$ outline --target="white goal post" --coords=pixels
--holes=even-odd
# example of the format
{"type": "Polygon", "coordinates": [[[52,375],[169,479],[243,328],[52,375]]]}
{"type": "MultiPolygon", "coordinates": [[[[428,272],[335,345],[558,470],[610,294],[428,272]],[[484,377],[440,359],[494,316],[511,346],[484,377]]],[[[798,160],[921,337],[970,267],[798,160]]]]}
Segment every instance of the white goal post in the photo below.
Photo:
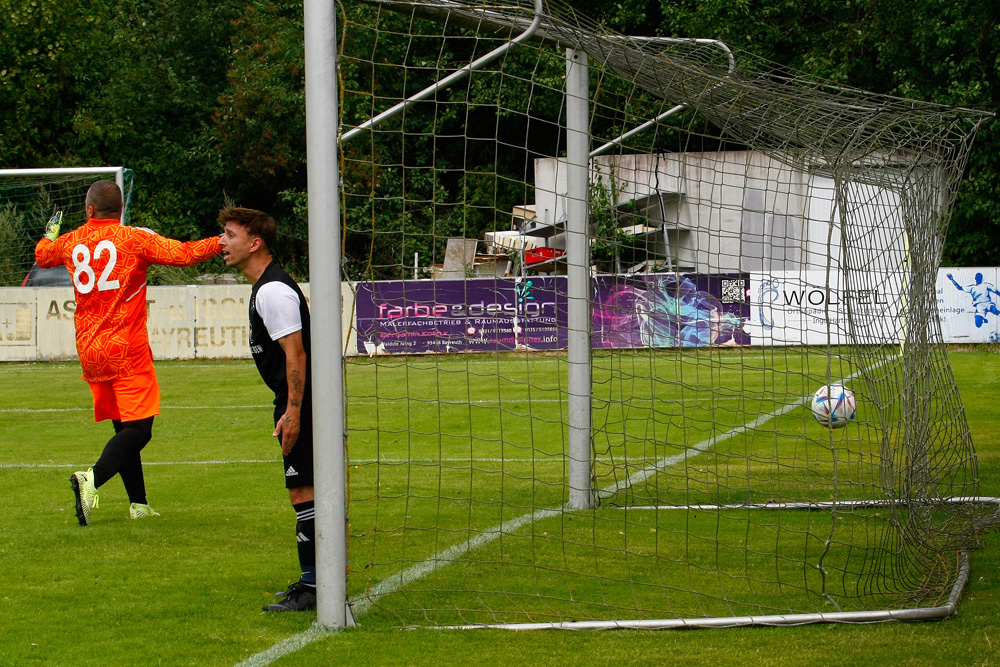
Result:
{"type": "Polygon", "coordinates": [[[56,175],[79,176],[112,176],[114,180],[124,192],[125,188],[125,175],[126,169],[122,167],[69,167],[65,168],[34,168],[12,169],[0,169],[0,175],[11,177],[44,177],[56,175]]]}

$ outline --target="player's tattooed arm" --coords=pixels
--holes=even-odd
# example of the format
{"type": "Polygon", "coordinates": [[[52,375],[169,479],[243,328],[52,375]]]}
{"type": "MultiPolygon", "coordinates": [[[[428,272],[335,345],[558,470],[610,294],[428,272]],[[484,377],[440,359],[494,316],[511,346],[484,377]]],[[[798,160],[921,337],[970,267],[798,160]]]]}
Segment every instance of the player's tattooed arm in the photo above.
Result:
{"type": "Polygon", "coordinates": [[[304,378],[304,372],[300,373],[298,369],[294,368],[289,370],[287,377],[289,386],[289,405],[296,407],[301,407],[301,398],[304,394],[304,389],[305,385],[304,378]]]}
{"type": "Polygon", "coordinates": [[[286,379],[288,387],[288,401],[284,415],[280,418],[273,434],[276,438],[280,435],[283,455],[288,455],[297,441],[301,426],[300,421],[300,415],[304,394],[308,361],[303,345],[301,331],[297,331],[278,340],[286,356],[286,379]]]}

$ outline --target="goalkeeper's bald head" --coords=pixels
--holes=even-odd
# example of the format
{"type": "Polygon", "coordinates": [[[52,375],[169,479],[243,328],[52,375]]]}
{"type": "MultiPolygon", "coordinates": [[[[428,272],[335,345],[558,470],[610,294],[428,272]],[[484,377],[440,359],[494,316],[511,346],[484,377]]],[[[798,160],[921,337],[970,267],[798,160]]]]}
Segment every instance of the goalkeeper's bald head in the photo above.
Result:
{"type": "Polygon", "coordinates": [[[94,211],[90,216],[97,219],[120,218],[123,207],[123,203],[121,190],[115,182],[106,180],[101,180],[93,183],[88,190],[86,197],[85,204],[88,208],[93,207],[94,211]]]}

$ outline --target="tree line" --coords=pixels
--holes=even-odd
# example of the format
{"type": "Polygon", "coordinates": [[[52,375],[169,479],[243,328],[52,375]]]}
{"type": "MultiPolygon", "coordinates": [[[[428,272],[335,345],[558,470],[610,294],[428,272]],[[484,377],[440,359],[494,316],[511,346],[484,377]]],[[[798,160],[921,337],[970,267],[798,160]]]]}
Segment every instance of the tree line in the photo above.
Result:
{"type": "MultiPolygon", "coordinates": [[[[0,166],[7,168],[124,165],[136,171],[133,222],[182,239],[216,233],[215,213],[226,200],[272,212],[282,230],[277,255],[300,277],[306,274],[304,65],[302,2],[271,0],[126,0],[111,4],[87,0],[0,0],[0,166]]],[[[578,0],[573,8],[624,34],[715,37],[786,67],[852,87],[946,104],[997,111],[1000,100],[1000,4],[992,0],[617,0],[578,0]]],[[[1000,125],[989,121],[979,133],[962,183],[945,250],[946,264],[1000,266],[1000,125]]],[[[471,172],[426,184],[429,192],[441,187],[468,205],[438,216],[439,234],[457,233],[485,209],[472,204],[498,196],[490,181],[471,172]]],[[[390,220],[408,233],[408,244],[388,250],[373,241],[377,231],[349,224],[345,250],[358,256],[375,248],[386,254],[384,265],[395,265],[428,245],[418,220],[401,211],[390,220]]],[[[474,137],[477,123],[497,127],[496,117],[472,114],[458,119],[438,118],[434,122],[460,124],[474,137]]],[[[342,10],[363,16],[373,10],[355,0],[344,0],[342,10]]],[[[362,109],[346,109],[344,122],[350,127],[362,114],[362,109]]],[[[540,152],[551,132],[534,130],[540,152]]],[[[358,219],[372,216],[359,205],[358,219]]],[[[417,143],[412,150],[432,150],[417,143]]]]}

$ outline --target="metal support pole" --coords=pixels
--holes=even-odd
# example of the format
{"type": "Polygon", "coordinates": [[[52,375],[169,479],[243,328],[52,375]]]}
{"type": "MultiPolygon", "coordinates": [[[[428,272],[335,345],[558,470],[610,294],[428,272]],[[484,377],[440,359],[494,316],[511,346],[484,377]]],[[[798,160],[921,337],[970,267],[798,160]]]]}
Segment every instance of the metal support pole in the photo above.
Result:
{"type": "Polygon", "coordinates": [[[535,0],[535,14],[532,23],[518,36],[437,82],[345,133],[341,138],[341,143],[345,144],[366,130],[370,130],[385,121],[398,115],[418,102],[428,98],[449,87],[471,73],[498,59],[514,46],[529,39],[535,34],[542,22],[543,8],[543,0],[535,0]]]}
{"type": "Polygon", "coordinates": [[[322,0],[304,0],[307,146],[308,172],[307,178],[311,301],[310,305],[313,336],[311,358],[315,477],[316,540],[318,623],[333,628],[346,627],[350,618],[347,602],[347,512],[342,328],[341,323],[342,303],[340,273],[341,260],[340,183],[337,142],[339,119],[337,74],[335,4],[322,0]]]}
{"type": "MultiPolygon", "coordinates": [[[[728,63],[728,74],[732,74],[736,66],[735,58],[730,48],[722,41],[711,39],[692,39],[684,38],[623,36],[621,39],[639,43],[656,45],[685,43],[712,46],[719,48],[725,53],[728,63]]],[[[687,104],[679,104],[597,148],[590,152],[590,157],[597,157],[624,143],[629,138],[656,125],[671,116],[687,108],[687,104]]]]}
{"type": "Polygon", "coordinates": [[[593,506],[594,495],[591,485],[591,338],[590,305],[589,172],[590,135],[589,130],[589,66],[587,54],[582,50],[566,49],[567,183],[567,281],[569,445],[569,507],[579,509],[593,506]]]}

